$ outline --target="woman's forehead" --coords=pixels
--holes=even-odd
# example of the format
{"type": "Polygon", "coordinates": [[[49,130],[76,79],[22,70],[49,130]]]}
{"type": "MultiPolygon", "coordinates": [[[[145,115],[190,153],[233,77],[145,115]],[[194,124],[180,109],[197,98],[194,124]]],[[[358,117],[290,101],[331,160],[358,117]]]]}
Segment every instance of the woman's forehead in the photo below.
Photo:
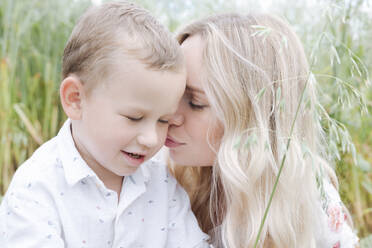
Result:
{"type": "Polygon", "coordinates": [[[187,70],[187,83],[186,90],[196,93],[200,93],[205,94],[202,85],[202,73],[203,75],[202,67],[203,47],[204,45],[200,35],[192,35],[185,40],[182,44],[181,47],[185,57],[187,70]]]}

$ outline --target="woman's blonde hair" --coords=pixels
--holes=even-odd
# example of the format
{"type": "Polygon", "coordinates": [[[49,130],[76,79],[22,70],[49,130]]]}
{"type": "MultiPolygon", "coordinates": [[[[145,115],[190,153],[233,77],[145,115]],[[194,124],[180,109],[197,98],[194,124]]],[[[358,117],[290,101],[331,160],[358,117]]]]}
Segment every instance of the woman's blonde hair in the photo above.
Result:
{"type": "Polygon", "coordinates": [[[320,144],[321,131],[315,108],[316,100],[314,80],[311,76],[303,47],[299,39],[286,22],[277,17],[265,14],[255,15],[221,14],[197,21],[185,27],[179,32],[177,37],[180,44],[190,36],[200,35],[204,43],[203,58],[203,86],[212,109],[223,126],[224,132],[216,157],[216,164],[212,167],[173,167],[176,177],[189,193],[193,209],[204,232],[220,225],[219,236],[223,246],[228,248],[253,247],[267,205],[284,155],[286,159],[259,242],[257,247],[315,247],[316,220],[319,198],[317,187],[317,177],[323,170],[333,177],[333,171],[321,155],[320,144]],[[292,135],[291,128],[300,102],[300,110],[294,124],[292,135]],[[290,147],[286,151],[287,139],[291,139],[290,147]]]}

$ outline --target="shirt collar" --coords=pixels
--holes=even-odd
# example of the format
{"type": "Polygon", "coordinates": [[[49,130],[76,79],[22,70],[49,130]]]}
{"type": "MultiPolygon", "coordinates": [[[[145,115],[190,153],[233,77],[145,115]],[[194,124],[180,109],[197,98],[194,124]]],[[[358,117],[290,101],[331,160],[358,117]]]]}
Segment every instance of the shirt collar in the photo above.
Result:
{"type": "Polygon", "coordinates": [[[91,177],[97,177],[93,170],[89,167],[81,156],[76,147],[72,137],[71,130],[71,120],[67,119],[57,135],[58,148],[60,153],[60,161],[64,170],[65,176],[68,184],[71,186],[75,185],[78,182],[86,178],[91,177]]]}

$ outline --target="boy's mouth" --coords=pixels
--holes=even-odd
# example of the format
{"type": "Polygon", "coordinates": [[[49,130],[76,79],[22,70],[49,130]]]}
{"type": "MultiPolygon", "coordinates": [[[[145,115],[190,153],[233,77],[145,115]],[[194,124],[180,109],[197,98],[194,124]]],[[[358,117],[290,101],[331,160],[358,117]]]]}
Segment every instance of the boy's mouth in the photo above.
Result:
{"type": "Polygon", "coordinates": [[[134,153],[128,152],[121,150],[121,151],[125,158],[128,163],[128,165],[132,166],[137,167],[142,164],[145,160],[146,155],[137,153],[134,153]]]}
{"type": "Polygon", "coordinates": [[[140,159],[138,158],[143,158],[144,156],[140,154],[133,153],[127,152],[127,154],[133,158],[140,159]]]}
{"type": "Polygon", "coordinates": [[[140,154],[127,152],[125,151],[123,151],[124,153],[131,157],[135,159],[140,159],[145,157],[145,156],[140,154]]]}

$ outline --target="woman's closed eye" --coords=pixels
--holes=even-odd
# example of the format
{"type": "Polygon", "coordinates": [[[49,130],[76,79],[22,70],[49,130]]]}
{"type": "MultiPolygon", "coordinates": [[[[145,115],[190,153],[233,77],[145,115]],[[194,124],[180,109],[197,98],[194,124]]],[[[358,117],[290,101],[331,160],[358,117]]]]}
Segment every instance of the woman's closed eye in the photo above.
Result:
{"type": "Polygon", "coordinates": [[[162,124],[169,124],[169,122],[170,121],[166,120],[159,119],[158,122],[162,124]]]}
{"type": "Polygon", "coordinates": [[[184,101],[185,99],[188,105],[189,105],[191,109],[197,111],[201,111],[205,108],[209,106],[206,104],[201,103],[200,99],[197,99],[200,97],[195,96],[193,93],[186,90],[185,94],[184,95],[184,101]]]}
{"type": "Polygon", "coordinates": [[[195,103],[191,100],[190,99],[188,103],[190,107],[194,110],[202,110],[206,107],[208,106],[206,105],[195,103]]]}

